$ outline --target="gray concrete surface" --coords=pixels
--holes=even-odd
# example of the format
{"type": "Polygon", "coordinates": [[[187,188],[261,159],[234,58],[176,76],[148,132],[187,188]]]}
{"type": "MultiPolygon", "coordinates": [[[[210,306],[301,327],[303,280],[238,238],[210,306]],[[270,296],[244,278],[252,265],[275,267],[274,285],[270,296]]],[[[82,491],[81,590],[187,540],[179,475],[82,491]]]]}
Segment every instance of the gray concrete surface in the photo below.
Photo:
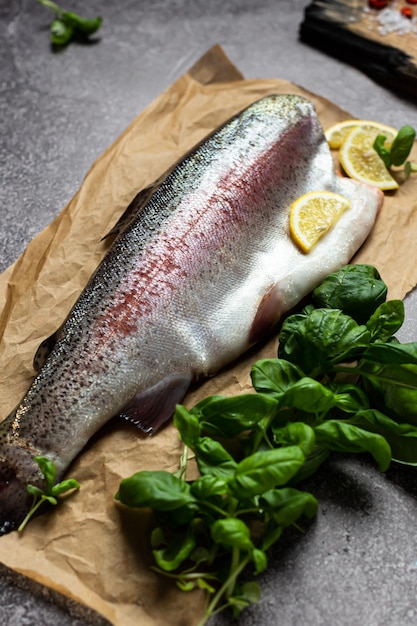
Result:
{"type": "MultiPolygon", "coordinates": [[[[97,42],[90,45],[74,44],[59,52],[52,52],[48,38],[49,12],[34,0],[0,0],[0,272],[16,259],[28,242],[60,211],[76,191],[90,165],[140,111],[216,42],[222,45],[227,55],[248,78],[278,77],[288,79],[329,99],[359,118],[374,118],[397,127],[407,122],[417,127],[416,105],[378,85],[357,70],[299,42],[298,31],[308,0],[92,0],[88,3],[65,0],[65,7],[105,18],[97,42]]],[[[382,475],[365,459],[340,458],[322,469],[311,484],[322,505],[316,520],[304,534],[293,533],[272,552],[269,571],[261,578],[263,593],[260,604],[244,613],[239,620],[240,625],[321,626],[412,626],[417,624],[417,544],[415,533],[417,483],[413,470],[397,467],[382,475]]],[[[7,626],[90,626],[98,621],[77,605],[63,605],[60,598],[0,570],[0,624],[7,626]]],[[[417,338],[417,311],[413,295],[407,298],[407,322],[402,333],[403,340],[417,338]]],[[[230,617],[222,616],[212,621],[220,626],[232,623],[230,617]]]]}

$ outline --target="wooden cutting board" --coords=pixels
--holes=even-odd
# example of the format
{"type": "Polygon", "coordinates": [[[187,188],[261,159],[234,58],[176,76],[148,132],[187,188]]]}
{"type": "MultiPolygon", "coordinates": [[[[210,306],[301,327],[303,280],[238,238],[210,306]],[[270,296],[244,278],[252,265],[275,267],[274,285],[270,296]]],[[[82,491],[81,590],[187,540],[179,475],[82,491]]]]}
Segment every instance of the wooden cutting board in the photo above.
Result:
{"type": "Polygon", "coordinates": [[[357,67],[369,75],[372,79],[408,96],[417,98],[417,5],[410,4],[405,0],[391,0],[384,9],[374,9],[369,6],[368,0],[315,0],[305,9],[305,17],[300,28],[300,36],[301,40],[357,67]],[[412,10],[414,18],[408,19],[399,12],[405,7],[412,10]]]}

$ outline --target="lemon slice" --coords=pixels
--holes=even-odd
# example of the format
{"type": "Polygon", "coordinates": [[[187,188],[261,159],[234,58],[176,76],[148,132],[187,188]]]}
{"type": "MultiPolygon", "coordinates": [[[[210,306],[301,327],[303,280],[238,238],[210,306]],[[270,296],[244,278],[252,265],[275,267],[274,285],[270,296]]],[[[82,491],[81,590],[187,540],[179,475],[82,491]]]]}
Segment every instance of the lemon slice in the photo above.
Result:
{"type": "Polygon", "coordinates": [[[376,129],[376,135],[381,134],[387,137],[386,145],[389,147],[397,133],[396,129],[380,123],[368,120],[350,119],[335,124],[325,131],[325,136],[331,149],[339,149],[350,132],[355,128],[359,126],[371,129],[376,129]]]}
{"type": "Polygon", "coordinates": [[[339,160],[346,174],[353,179],[376,186],[383,190],[392,190],[397,189],[399,185],[386,168],[384,163],[373,147],[374,141],[378,134],[384,134],[387,138],[386,146],[389,146],[388,141],[392,141],[397,134],[395,130],[388,137],[388,131],[384,130],[376,126],[363,125],[365,126],[358,126],[350,131],[339,150],[339,160]]]}
{"type": "Polygon", "coordinates": [[[316,244],[332,227],[346,210],[350,207],[351,203],[349,199],[339,194],[327,191],[318,191],[305,193],[293,203],[290,208],[290,232],[293,239],[303,252],[309,252],[316,244]]]}

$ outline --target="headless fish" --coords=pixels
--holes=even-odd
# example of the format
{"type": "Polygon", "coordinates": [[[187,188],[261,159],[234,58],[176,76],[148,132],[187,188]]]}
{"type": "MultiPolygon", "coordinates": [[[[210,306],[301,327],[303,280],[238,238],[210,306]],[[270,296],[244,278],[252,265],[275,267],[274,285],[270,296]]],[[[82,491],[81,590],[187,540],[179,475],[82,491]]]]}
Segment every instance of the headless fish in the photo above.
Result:
{"type": "Polygon", "coordinates": [[[282,314],[293,307],[329,274],[348,262],[369,234],[383,199],[380,190],[337,176],[324,134],[312,104],[301,96],[283,95],[263,98],[223,125],[170,170],[164,178],[138,194],[113,232],[118,235],[57,334],[41,346],[36,359],[44,362],[25,397],[0,426],[0,535],[16,527],[28,511],[31,499],[26,490],[28,482],[43,487],[43,478],[33,456],[47,456],[56,465],[58,481],[93,434],[114,416],[121,415],[151,433],[169,419],[193,380],[212,375],[243,353],[276,325],[282,314]],[[332,190],[351,199],[351,207],[307,256],[297,248],[289,234],[289,205],[304,193],[316,190],[332,190]]]}

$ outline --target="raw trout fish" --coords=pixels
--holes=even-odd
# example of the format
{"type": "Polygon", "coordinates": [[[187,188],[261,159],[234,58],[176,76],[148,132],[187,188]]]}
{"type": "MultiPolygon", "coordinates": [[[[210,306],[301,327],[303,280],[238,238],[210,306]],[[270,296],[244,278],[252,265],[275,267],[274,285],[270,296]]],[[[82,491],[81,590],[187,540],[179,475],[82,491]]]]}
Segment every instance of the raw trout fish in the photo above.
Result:
{"type": "Polygon", "coordinates": [[[282,314],[292,308],[326,276],[348,262],[367,237],[382,202],[380,190],[337,176],[324,134],[311,102],[296,95],[273,95],[257,101],[213,133],[152,186],[137,195],[116,228],[116,238],[58,333],[39,349],[38,360],[49,343],[53,345],[24,399],[0,426],[0,535],[16,527],[26,514],[32,501],[25,488],[28,483],[43,487],[43,478],[33,456],[47,456],[57,467],[57,481],[91,436],[112,417],[120,414],[149,432],[157,430],[173,413],[176,404],[181,402],[192,381],[213,374],[236,358],[274,327],[282,314]],[[307,254],[302,253],[289,235],[289,205],[302,194],[315,190],[333,190],[349,198],[352,204],[329,233],[307,254]]]}

